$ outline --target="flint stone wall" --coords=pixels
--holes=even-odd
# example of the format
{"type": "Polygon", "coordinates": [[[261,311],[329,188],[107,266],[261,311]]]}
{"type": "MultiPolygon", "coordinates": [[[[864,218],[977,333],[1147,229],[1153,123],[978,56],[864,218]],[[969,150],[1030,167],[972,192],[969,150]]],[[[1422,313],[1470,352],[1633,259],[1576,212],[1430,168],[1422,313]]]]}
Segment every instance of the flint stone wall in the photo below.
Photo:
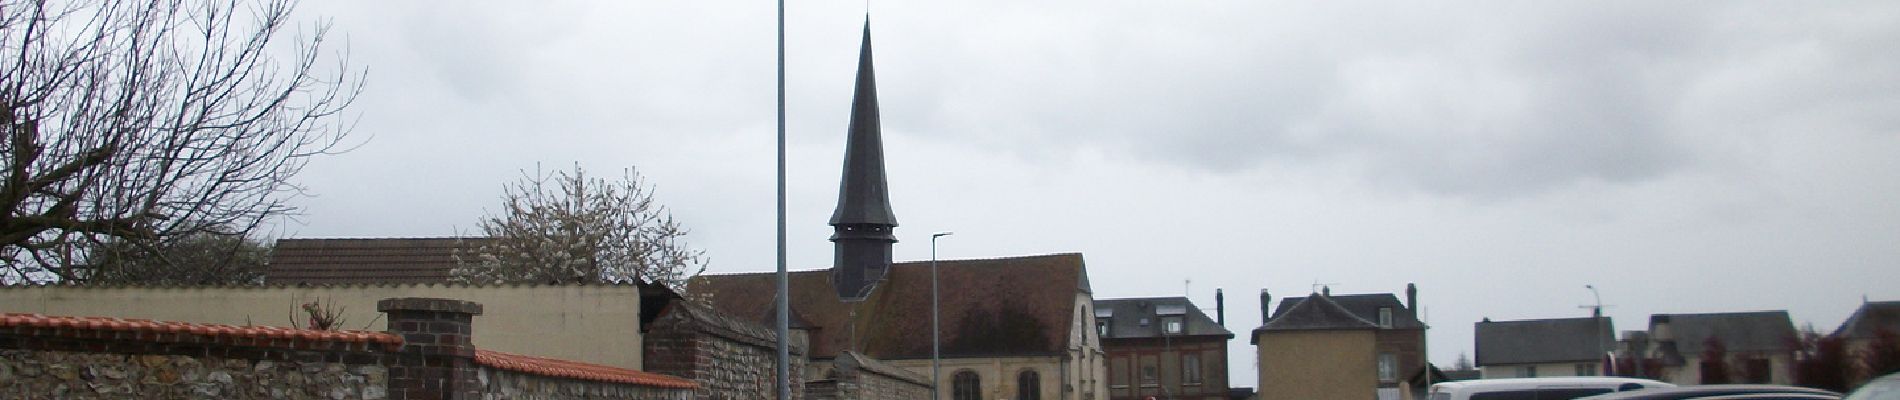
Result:
{"type": "Polygon", "coordinates": [[[884,400],[923,399],[931,397],[931,386],[927,377],[850,351],[841,352],[832,362],[823,385],[814,382],[810,400],[884,400]]]}
{"type": "Polygon", "coordinates": [[[59,351],[0,349],[0,391],[6,398],[41,399],[87,398],[108,400],[174,398],[197,399],[295,399],[374,400],[386,399],[387,369],[377,364],[349,364],[322,361],[262,360],[151,354],[140,355],[59,351]]]}
{"type": "MultiPolygon", "coordinates": [[[[739,320],[682,301],[673,303],[650,326],[645,338],[644,358],[649,371],[696,381],[699,385],[692,398],[698,400],[775,399],[776,333],[760,325],[739,320]]],[[[805,400],[805,380],[807,365],[806,348],[808,337],[804,332],[793,330],[790,338],[791,400],[805,400]]]]}
{"type": "Polygon", "coordinates": [[[477,372],[483,400],[687,400],[692,398],[692,392],[687,390],[651,388],[631,385],[546,377],[484,367],[477,372]]]}

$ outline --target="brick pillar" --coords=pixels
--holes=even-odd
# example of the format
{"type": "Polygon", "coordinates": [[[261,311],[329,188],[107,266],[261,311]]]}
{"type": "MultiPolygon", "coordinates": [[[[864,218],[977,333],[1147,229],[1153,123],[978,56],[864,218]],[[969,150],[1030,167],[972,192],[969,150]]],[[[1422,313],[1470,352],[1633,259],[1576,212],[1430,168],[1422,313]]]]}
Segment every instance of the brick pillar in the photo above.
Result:
{"type": "Polygon", "coordinates": [[[482,306],[475,302],[435,298],[391,298],[378,301],[377,310],[386,314],[389,331],[402,337],[404,341],[395,363],[389,367],[389,400],[454,400],[479,399],[479,389],[471,335],[472,317],[482,313],[482,306]]]}

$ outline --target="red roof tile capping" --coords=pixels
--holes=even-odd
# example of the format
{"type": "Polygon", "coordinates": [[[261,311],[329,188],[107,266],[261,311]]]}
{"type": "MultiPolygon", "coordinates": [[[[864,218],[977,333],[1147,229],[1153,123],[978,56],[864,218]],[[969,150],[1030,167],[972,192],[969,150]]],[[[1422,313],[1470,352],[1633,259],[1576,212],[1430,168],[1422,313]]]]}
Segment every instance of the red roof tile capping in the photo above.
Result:
{"type": "Polygon", "coordinates": [[[237,326],[98,317],[49,316],[37,314],[0,313],[0,329],[13,328],[39,328],[138,333],[138,340],[183,342],[207,339],[214,342],[230,342],[236,339],[282,339],[308,341],[380,344],[390,346],[400,345],[403,341],[399,336],[384,332],[364,331],[330,331],[261,326],[237,326]],[[204,338],[200,339],[176,336],[159,336],[159,334],[190,334],[204,338]]]}
{"type": "Polygon", "coordinates": [[[698,387],[695,383],[685,379],[664,375],[628,369],[570,361],[482,350],[476,350],[476,364],[504,370],[555,377],[594,381],[611,382],[663,388],[684,389],[692,389],[698,387]]]}

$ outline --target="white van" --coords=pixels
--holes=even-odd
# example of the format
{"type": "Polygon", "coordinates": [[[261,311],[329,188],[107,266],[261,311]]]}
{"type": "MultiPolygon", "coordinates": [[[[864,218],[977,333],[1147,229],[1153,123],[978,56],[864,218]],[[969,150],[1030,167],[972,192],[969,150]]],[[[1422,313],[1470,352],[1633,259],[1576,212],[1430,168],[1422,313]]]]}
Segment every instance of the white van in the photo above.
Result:
{"type": "Polygon", "coordinates": [[[1552,378],[1532,378],[1486,379],[1439,383],[1431,386],[1429,400],[1566,400],[1606,393],[1664,387],[1672,387],[1676,385],[1645,379],[1610,377],[1556,377],[1552,378]]]}

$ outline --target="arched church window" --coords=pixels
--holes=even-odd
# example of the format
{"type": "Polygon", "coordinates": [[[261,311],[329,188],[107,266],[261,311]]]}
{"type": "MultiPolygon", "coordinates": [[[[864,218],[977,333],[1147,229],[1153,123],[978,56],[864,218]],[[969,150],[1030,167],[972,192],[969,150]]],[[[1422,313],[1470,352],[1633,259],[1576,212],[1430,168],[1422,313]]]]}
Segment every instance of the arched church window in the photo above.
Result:
{"type": "Polygon", "coordinates": [[[956,373],[953,377],[953,400],[981,400],[981,385],[979,376],[975,372],[968,370],[963,370],[956,373]]]}

